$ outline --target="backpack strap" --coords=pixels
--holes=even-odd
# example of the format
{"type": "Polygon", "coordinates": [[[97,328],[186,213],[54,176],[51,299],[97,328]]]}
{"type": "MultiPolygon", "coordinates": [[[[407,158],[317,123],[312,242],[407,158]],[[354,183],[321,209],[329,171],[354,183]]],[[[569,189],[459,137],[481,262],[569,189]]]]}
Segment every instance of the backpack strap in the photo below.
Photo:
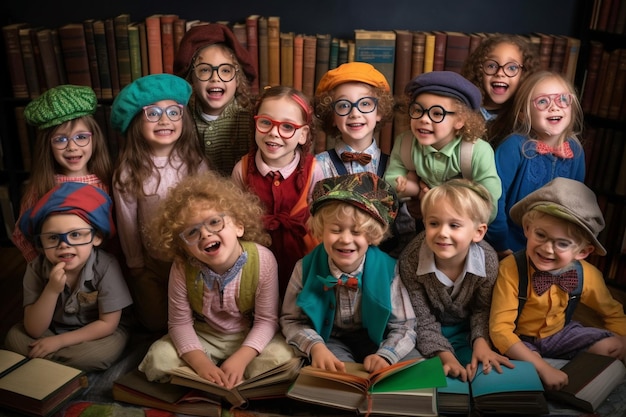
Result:
{"type": "Polygon", "coordinates": [[[413,136],[411,132],[407,130],[400,138],[402,142],[401,143],[400,154],[401,160],[406,170],[411,171],[415,171],[416,168],[411,156],[412,144],[412,140],[413,136]]]}
{"type": "MultiPolygon", "coordinates": [[[[527,298],[528,284],[528,268],[527,264],[526,251],[523,249],[514,254],[518,270],[518,313],[515,322],[516,326],[527,298]]],[[[569,294],[569,298],[565,313],[565,326],[570,322],[581,296],[584,279],[582,265],[580,261],[575,261],[574,264],[578,277],[578,286],[569,294]]]]}
{"type": "Polygon", "coordinates": [[[473,180],[472,169],[472,162],[473,142],[467,141],[462,139],[460,147],[460,165],[461,173],[462,177],[469,180],[473,180]]]}
{"type": "Polygon", "coordinates": [[[381,178],[383,178],[384,174],[385,171],[388,163],[389,155],[384,153],[383,154],[381,150],[381,153],[377,171],[377,175],[381,178]]]}
{"type": "Polygon", "coordinates": [[[327,151],[332,162],[339,176],[340,175],[347,175],[348,173],[343,162],[340,158],[335,149],[330,149],[327,151]]]}

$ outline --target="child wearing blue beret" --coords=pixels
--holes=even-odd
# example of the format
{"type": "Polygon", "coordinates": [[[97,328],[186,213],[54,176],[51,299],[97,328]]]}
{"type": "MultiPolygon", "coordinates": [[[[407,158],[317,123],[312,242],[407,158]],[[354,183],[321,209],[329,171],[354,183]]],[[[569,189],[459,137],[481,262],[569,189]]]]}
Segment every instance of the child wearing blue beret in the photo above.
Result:
{"type": "Polygon", "coordinates": [[[191,86],[182,78],[169,74],[153,74],[138,79],[124,88],[113,102],[111,113],[111,123],[124,137],[113,179],[113,191],[120,242],[131,277],[129,284],[135,303],[135,313],[140,324],[150,331],[165,332],[167,327],[167,285],[171,262],[159,253],[158,243],[152,243],[148,237],[147,223],[154,217],[160,200],[164,198],[170,188],[177,184],[185,176],[209,170],[203,154],[192,119],[186,108],[191,92],[191,86]]]}
{"type": "Polygon", "coordinates": [[[485,133],[485,122],[479,111],[482,99],[481,94],[477,87],[459,74],[451,71],[434,71],[417,76],[407,84],[405,91],[408,101],[408,110],[410,118],[410,131],[402,133],[395,138],[389,165],[383,178],[391,184],[395,184],[399,197],[421,198],[429,189],[455,177],[463,177],[482,185],[491,193],[493,210],[490,217],[491,222],[495,217],[497,208],[496,204],[501,193],[501,183],[496,169],[493,148],[480,137],[485,133]]]}
{"type": "Polygon", "coordinates": [[[32,358],[42,357],[57,361],[87,371],[108,369],[120,356],[126,345],[129,334],[125,327],[120,325],[123,309],[133,303],[118,262],[115,257],[98,248],[114,231],[112,216],[112,202],[107,193],[91,185],[77,182],[67,182],[55,186],[21,217],[19,225],[22,232],[40,251],[40,255],[28,265],[23,281],[24,293],[24,321],[11,328],[7,335],[5,343],[8,349],[32,358]]]}

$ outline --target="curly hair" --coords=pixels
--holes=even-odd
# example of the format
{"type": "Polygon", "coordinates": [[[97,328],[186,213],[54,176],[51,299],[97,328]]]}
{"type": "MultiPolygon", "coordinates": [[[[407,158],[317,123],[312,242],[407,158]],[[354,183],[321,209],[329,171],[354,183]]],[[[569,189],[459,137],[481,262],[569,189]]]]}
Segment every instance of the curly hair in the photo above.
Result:
{"type": "Polygon", "coordinates": [[[474,143],[479,139],[484,138],[487,130],[484,118],[478,111],[473,110],[458,100],[456,100],[456,110],[457,116],[464,120],[464,126],[456,133],[459,135],[465,140],[474,143]]]}
{"type": "Polygon", "coordinates": [[[580,141],[579,137],[582,131],[583,125],[583,111],[575,88],[572,83],[565,78],[562,74],[551,71],[538,71],[528,77],[520,86],[517,93],[511,110],[513,117],[512,131],[518,134],[534,138],[535,133],[531,124],[530,114],[536,87],[541,82],[552,79],[562,84],[564,89],[572,95],[571,113],[571,119],[569,124],[559,139],[558,145],[560,145],[568,138],[573,138],[580,146],[580,141]]]}
{"type": "MultiPolygon", "coordinates": [[[[330,136],[337,136],[341,134],[334,123],[335,114],[333,105],[334,101],[334,93],[336,88],[331,90],[322,92],[314,97],[315,115],[320,124],[323,131],[330,136]]],[[[359,83],[371,89],[371,96],[378,98],[377,108],[378,114],[381,115],[381,122],[377,123],[376,130],[380,129],[382,122],[388,121],[393,118],[394,106],[395,101],[393,95],[389,92],[379,87],[375,87],[364,83],[359,83]]]]}
{"type": "Polygon", "coordinates": [[[483,186],[478,183],[466,179],[456,178],[445,182],[438,186],[432,188],[421,200],[421,211],[426,219],[429,213],[434,213],[438,212],[440,208],[441,200],[447,200],[450,206],[460,213],[468,216],[475,224],[488,223],[492,210],[492,197],[488,190],[483,186]]]}
{"type": "Polygon", "coordinates": [[[347,218],[355,220],[357,229],[364,234],[370,245],[377,246],[382,240],[390,235],[390,231],[389,227],[382,224],[370,215],[351,204],[339,201],[330,201],[319,208],[314,215],[309,218],[308,225],[313,235],[322,242],[323,239],[324,225],[329,223],[340,222],[347,218]]]}
{"type": "MultiPolygon", "coordinates": [[[[150,146],[144,138],[142,132],[142,126],[144,115],[143,111],[139,111],[133,119],[127,131],[121,148],[113,178],[113,185],[121,191],[140,196],[145,194],[143,184],[153,175],[159,176],[158,181],[160,181],[160,175],[151,157],[152,153],[150,146]]],[[[198,138],[194,120],[187,107],[185,107],[183,113],[181,133],[172,150],[172,155],[178,155],[183,162],[179,169],[186,167],[188,175],[195,174],[203,161],[205,161],[204,151],[198,138]]]]}
{"type": "Polygon", "coordinates": [[[32,167],[28,190],[25,195],[32,193],[36,196],[37,200],[56,185],[55,175],[60,173],[60,165],[55,159],[50,140],[60,128],[67,128],[72,129],[81,120],[91,134],[92,154],[86,166],[88,172],[97,176],[107,186],[111,186],[112,165],[106,138],[96,119],[90,114],[64,123],[58,126],[42,129],[37,132],[36,145],[33,152],[33,159],[36,163],[32,167]]]}
{"type": "Polygon", "coordinates": [[[520,35],[506,34],[496,34],[487,36],[465,61],[461,71],[462,75],[478,87],[483,97],[486,93],[483,83],[483,78],[484,74],[482,68],[483,63],[496,46],[503,43],[508,43],[518,47],[522,55],[522,70],[520,78],[520,83],[529,75],[539,69],[539,61],[535,50],[529,40],[520,35]]]}
{"type": "MultiPolygon", "coordinates": [[[[241,69],[240,63],[234,51],[228,46],[222,43],[216,43],[198,49],[192,59],[184,78],[194,87],[194,73],[193,69],[200,52],[210,47],[216,47],[222,50],[225,55],[229,56],[233,63],[238,69],[235,76],[237,83],[237,87],[235,93],[235,99],[239,106],[245,109],[252,109],[253,105],[253,95],[251,89],[250,83],[245,73],[241,69]]],[[[196,94],[191,95],[189,106],[193,108],[196,100],[196,94]]]]}
{"type": "Polygon", "coordinates": [[[151,236],[151,240],[159,242],[159,250],[169,257],[182,260],[187,259],[186,243],[178,236],[185,227],[189,226],[188,219],[201,210],[211,209],[227,214],[235,224],[243,225],[244,233],[241,239],[254,242],[266,246],[270,245],[270,237],[263,227],[262,218],[264,211],[260,200],[256,195],[243,190],[230,179],[210,170],[209,172],[188,176],[182,180],[170,190],[167,196],[162,202],[149,228],[151,236]]]}

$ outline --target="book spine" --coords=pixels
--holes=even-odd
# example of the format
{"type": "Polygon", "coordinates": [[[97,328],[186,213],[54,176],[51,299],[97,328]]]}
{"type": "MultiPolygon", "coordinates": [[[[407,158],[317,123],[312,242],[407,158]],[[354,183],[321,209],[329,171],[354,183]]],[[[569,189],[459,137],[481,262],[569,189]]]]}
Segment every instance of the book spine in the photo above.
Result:
{"type": "Polygon", "coordinates": [[[614,88],[614,83],[616,79],[617,70],[619,62],[620,49],[615,49],[610,54],[605,76],[602,84],[603,88],[602,95],[598,107],[597,116],[606,118],[607,117],[612,96],[615,91],[614,88]]]}
{"type": "Polygon", "coordinates": [[[259,55],[259,88],[261,89],[269,85],[269,58],[268,35],[268,20],[264,17],[260,17],[258,21],[258,33],[259,55]]]}
{"type": "Polygon", "coordinates": [[[82,85],[91,87],[91,76],[89,68],[89,63],[87,53],[87,48],[83,26],[82,24],[71,24],[60,27],[58,30],[63,53],[68,83],[78,85],[82,85]]]}
{"type": "Polygon", "coordinates": [[[613,83],[613,89],[610,102],[609,101],[607,116],[609,119],[618,120],[623,99],[626,92],[626,49],[620,49],[619,52],[618,62],[615,76],[615,80],[613,83]]]}
{"type": "Polygon", "coordinates": [[[128,26],[130,23],[130,16],[127,14],[123,14],[115,17],[114,22],[115,43],[117,54],[117,60],[120,88],[123,88],[132,82],[130,55],[130,50],[128,34],[128,26]]]}
{"type": "Polygon", "coordinates": [[[427,73],[433,71],[434,64],[435,42],[435,35],[431,33],[426,35],[425,47],[424,62],[424,73],[427,73]]]}
{"type": "Polygon", "coordinates": [[[280,18],[277,16],[270,16],[268,19],[268,66],[269,72],[268,77],[269,77],[268,81],[271,86],[279,85],[281,80],[280,47],[280,18]]]}
{"type": "Polygon", "coordinates": [[[302,88],[303,93],[310,97],[314,97],[315,87],[316,55],[317,37],[313,36],[304,36],[303,65],[302,88]]]}
{"type": "Polygon", "coordinates": [[[146,27],[145,22],[142,21],[137,23],[138,30],[139,34],[140,50],[141,56],[141,62],[142,76],[146,76],[149,75],[150,61],[149,63],[148,46],[146,27]]]}
{"type": "Polygon", "coordinates": [[[258,15],[251,15],[246,20],[246,28],[247,46],[251,61],[257,75],[257,76],[251,86],[252,95],[255,95],[259,93],[259,55],[258,32],[258,15]]]}
{"type": "Polygon", "coordinates": [[[444,70],[452,71],[460,74],[463,66],[469,54],[470,44],[470,39],[469,35],[461,33],[453,33],[455,34],[448,33],[447,38],[445,55],[444,70]]]}
{"type": "Polygon", "coordinates": [[[129,45],[130,59],[131,81],[134,81],[142,76],[142,70],[141,53],[139,33],[139,28],[136,23],[128,25],[128,39],[129,45]]]}
{"type": "Polygon", "coordinates": [[[338,55],[338,60],[337,62],[338,66],[348,62],[349,58],[348,59],[349,53],[348,41],[340,38],[339,42],[338,55]]]}
{"type": "Polygon", "coordinates": [[[24,28],[19,30],[19,39],[26,76],[29,97],[33,99],[37,97],[41,94],[41,87],[39,81],[39,76],[37,72],[37,66],[32,43],[31,32],[32,28],[24,28]]]}
{"type": "Polygon", "coordinates": [[[98,66],[99,68],[98,72],[100,77],[101,93],[103,99],[113,99],[113,93],[109,59],[104,22],[101,20],[97,20],[93,23],[94,35],[94,41],[96,49],[98,66]]]}
{"type": "Polygon", "coordinates": [[[160,16],[148,16],[145,20],[148,47],[149,65],[149,74],[158,74],[163,73],[163,65],[162,50],[161,33],[160,16]]]}
{"type": "Polygon", "coordinates": [[[440,71],[444,70],[445,66],[445,56],[446,52],[447,36],[444,32],[436,31],[435,34],[435,47],[433,59],[433,71],[440,71]]]}
{"type": "Polygon", "coordinates": [[[294,36],[293,41],[293,87],[298,90],[302,91],[303,87],[303,69],[304,61],[303,63],[304,51],[304,36],[299,34],[294,36]]]}
{"type": "Polygon", "coordinates": [[[539,56],[540,69],[545,70],[549,70],[551,61],[553,45],[554,45],[554,39],[551,35],[541,34],[540,33],[539,56]]]}
{"type": "Polygon", "coordinates": [[[109,67],[113,96],[117,96],[121,89],[118,61],[116,41],[115,36],[115,23],[113,18],[104,19],[105,34],[107,46],[109,67]]]}
{"type": "Polygon", "coordinates": [[[424,31],[414,33],[413,39],[412,52],[411,77],[411,80],[424,72],[424,61],[425,51],[426,35],[424,31]]]}
{"type": "Polygon", "coordinates": [[[178,17],[173,21],[173,31],[174,51],[175,55],[178,51],[182,40],[186,32],[186,19],[178,17]]]}
{"type": "Polygon", "coordinates": [[[412,57],[413,43],[413,34],[408,31],[396,31],[395,64],[394,81],[394,94],[397,98],[403,96],[405,87],[409,82],[411,78],[412,57]]]}
{"type": "Polygon", "coordinates": [[[293,71],[294,61],[294,53],[293,48],[294,36],[293,31],[289,33],[280,33],[280,67],[281,85],[289,87],[293,87],[293,81],[294,75],[293,71]]]}
{"type": "Polygon", "coordinates": [[[7,62],[14,98],[29,98],[28,87],[19,37],[19,29],[28,25],[25,23],[3,26],[3,34],[5,45],[7,62]]]}
{"type": "Polygon", "coordinates": [[[65,67],[59,35],[57,29],[51,29],[51,36],[54,54],[55,54],[55,62],[57,66],[57,71],[59,78],[59,85],[67,84],[67,80],[65,67]]]}
{"type": "Polygon", "coordinates": [[[61,84],[56,61],[56,55],[54,49],[52,37],[52,29],[43,29],[36,32],[37,40],[43,65],[43,71],[45,78],[47,88],[52,88],[61,84]]]}
{"type": "Polygon", "coordinates": [[[83,22],[83,28],[85,35],[85,39],[87,47],[88,58],[90,66],[91,82],[93,90],[98,98],[102,98],[102,90],[100,80],[98,61],[94,34],[93,19],[88,19],[83,22]]]}
{"type": "Polygon", "coordinates": [[[552,53],[550,63],[550,70],[559,73],[563,73],[564,65],[565,61],[565,57],[567,46],[567,39],[562,36],[553,36],[554,41],[553,44],[552,53]]]}
{"type": "Polygon", "coordinates": [[[602,58],[603,50],[603,44],[596,41],[591,41],[589,47],[589,58],[587,66],[587,72],[583,88],[581,104],[584,113],[590,113],[591,111],[593,101],[600,69],[600,62],[602,58]]]}
{"type": "Polygon", "coordinates": [[[232,31],[236,38],[239,42],[242,47],[247,50],[248,49],[247,40],[247,30],[245,22],[238,22],[232,25],[232,31]]]}
{"type": "Polygon", "coordinates": [[[40,93],[44,92],[49,88],[47,84],[46,79],[45,71],[37,36],[38,31],[42,30],[44,28],[39,28],[35,29],[30,29],[30,35],[31,39],[30,41],[32,46],[34,59],[35,59],[36,71],[40,88],[40,93]]]}
{"type": "Polygon", "coordinates": [[[339,46],[339,39],[337,38],[333,38],[332,37],[330,46],[329,63],[329,69],[331,70],[337,68],[338,64],[339,46]]]}
{"type": "Polygon", "coordinates": [[[394,91],[394,75],[396,34],[392,31],[377,31],[355,30],[356,57],[356,61],[367,62],[371,64],[384,75],[388,82],[392,91],[394,91]]]}
{"type": "Polygon", "coordinates": [[[170,74],[173,74],[173,67],[175,51],[174,44],[174,33],[173,24],[177,16],[173,15],[164,15],[160,17],[161,31],[162,55],[163,68],[163,72],[170,74]]]}
{"type": "Polygon", "coordinates": [[[331,34],[316,34],[317,39],[316,46],[316,65],[315,86],[319,85],[319,82],[324,75],[329,69],[330,54],[331,34]]]}

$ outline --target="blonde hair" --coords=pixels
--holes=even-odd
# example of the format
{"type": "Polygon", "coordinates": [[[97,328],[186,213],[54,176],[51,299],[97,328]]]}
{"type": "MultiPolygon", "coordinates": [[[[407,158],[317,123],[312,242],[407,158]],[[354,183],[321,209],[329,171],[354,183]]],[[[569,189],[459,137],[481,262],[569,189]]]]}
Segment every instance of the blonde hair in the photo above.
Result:
{"type": "Polygon", "coordinates": [[[308,226],[314,236],[321,241],[323,237],[324,225],[333,222],[340,222],[346,218],[351,218],[355,221],[357,230],[363,233],[370,245],[377,246],[382,240],[388,236],[389,227],[382,224],[369,214],[355,207],[354,205],[340,201],[330,201],[319,208],[308,220],[308,226]]]}
{"type": "Polygon", "coordinates": [[[258,243],[265,246],[269,246],[271,239],[263,227],[262,218],[264,214],[264,209],[259,198],[255,195],[240,188],[229,178],[223,177],[213,171],[207,172],[186,177],[170,190],[167,196],[162,202],[151,225],[150,230],[153,241],[159,242],[159,250],[171,258],[186,259],[188,255],[185,249],[186,245],[178,235],[188,224],[188,219],[199,211],[208,208],[224,213],[230,217],[235,224],[242,225],[244,229],[244,233],[241,239],[258,243]]]}
{"type": "Polygon", "coordinates": [[[429,212],[437,211],[441,200],[446,200],[454,207],[456,211],[467,216],[476,224],[488,223],[492,210],[492,198],[488,190],[483,186],[478,183],[465,179],[459,178],[455,178],[433,188],[427,192],[421,201],[421,210],[425,219],[429,212]]]}

